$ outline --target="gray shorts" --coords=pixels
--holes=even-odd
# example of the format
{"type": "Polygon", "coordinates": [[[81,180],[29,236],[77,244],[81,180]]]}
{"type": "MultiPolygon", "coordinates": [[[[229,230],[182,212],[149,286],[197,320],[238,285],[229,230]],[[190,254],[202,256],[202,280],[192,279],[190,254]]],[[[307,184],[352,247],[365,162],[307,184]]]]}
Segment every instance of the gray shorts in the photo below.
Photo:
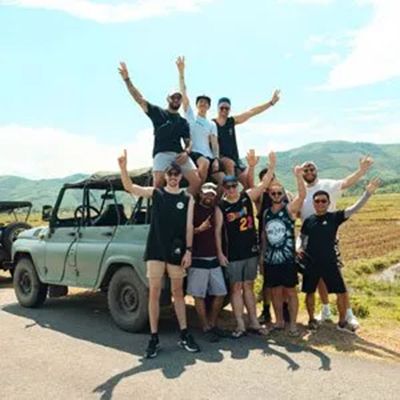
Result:
{"type": "Polygon", "coordinates": [[[257,257],[253,257],[248,259],[236,261],[233,261],[228,264],[227,270],[229,278],[229,282],[230,284],[239,282],[252,281],[256,279],[257,275],[258,264],[259,258],[257,257]]]}
{"type": "Polygon", "coordinates": [[[187,286],[187,293],[194,297],[205,298],[207,294],[213,296],[225,296],[227,293],[227,291],[221,267],[213,268],[209,269],[203,268],[194,268],[192,267],[188,269],[187,286]]]}
{"type": "MultiPolygon", "coordinates": [[[[175,152],[161,152],[157,153],[153,159],[153,170],[158,172],[165,171],[168,166],[174,161],[179,154],[175,152]]],[[[180,165],[183,173],[193,170],[197,169],[196,165],[190,157],[188,157],[186,162],[180,165]]]]}

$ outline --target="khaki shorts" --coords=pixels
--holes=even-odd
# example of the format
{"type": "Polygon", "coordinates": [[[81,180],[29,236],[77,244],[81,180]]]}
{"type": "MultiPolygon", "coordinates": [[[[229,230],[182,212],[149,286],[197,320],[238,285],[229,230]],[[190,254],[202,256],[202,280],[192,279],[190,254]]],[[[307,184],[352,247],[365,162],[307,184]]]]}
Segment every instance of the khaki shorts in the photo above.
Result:
{"type": "Polygon", "coordinates": [[[156,260],[150,260],[146,262],[147,268],[147,278],[161,278],[167,273],[170,279],[183,279],[186,275],[186,271],[182,266],[178,265],[169,264],[165,262],[156,260]]]}

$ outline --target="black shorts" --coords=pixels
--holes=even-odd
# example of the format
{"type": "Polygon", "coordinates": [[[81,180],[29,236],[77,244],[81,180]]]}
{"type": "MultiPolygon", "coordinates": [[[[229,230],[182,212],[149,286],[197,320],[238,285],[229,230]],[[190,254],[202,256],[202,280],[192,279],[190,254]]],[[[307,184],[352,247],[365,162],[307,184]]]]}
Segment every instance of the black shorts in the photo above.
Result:
{"type": "Polygon", "coordinates": [[[314,293],[316,290],[320,279],[322,279],[327,287],[328,293],[336,293],[334,294],[346,293],[347,291],[340,267],[338,263],[333,263],[329,264],[315,264],[306,270],[303,276],[302,292],[307,293],[314,293]]]}
{"type": "Polygon", "coordinates": [[[296,268],[294,263],[289,263],[291,264],[273,265],[264,264],[264,288],[272,288],[276,287],[281,286],[288,288],[293,288],[298,284],[298,280],[296,268]]]}
{"type": "Polygon", "coordinates": [[[215,173],[223,172],[223,166],[220,160],[216,158],[213,158],[207,157],[197,152],[190,152],[190,157],[196,165],[197,167],[197,160],[202,157],[208,160],[210,164],[209,167],[208,172],[208,176],[210,177],[215,173]],[[217,161],[218,165],[216,169],[214,171],[213,169],[213,165],[214,161],[217,161]]]}

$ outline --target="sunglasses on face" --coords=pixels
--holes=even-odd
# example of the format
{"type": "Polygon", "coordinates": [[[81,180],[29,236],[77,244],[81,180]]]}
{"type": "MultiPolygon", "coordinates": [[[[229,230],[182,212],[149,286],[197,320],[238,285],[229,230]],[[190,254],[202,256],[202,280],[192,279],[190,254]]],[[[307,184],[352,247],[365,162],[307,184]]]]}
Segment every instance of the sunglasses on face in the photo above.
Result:
{"type": "Polygon", "coordinates": [[[225,188],[228,190],[235,188],[237,188],[238,184],[228,184],[230,185],[225,185],[225,188]]]}
{"type": "Polygon", "coordinates": [[[279,191],[274,191],[269,193],[271,194],[269,195],[274,196],[279,196],[283,195],[283,192],[279,191]]]}
{"type": "Polygon", "coordinates": [[[225,106],[221,106],[219,109],[222,111],[229,111],[230,109],[230,107],[225,106]]]}
{"type": "Polygon", "coordinates": [[[315,172],[315,168],[304,168],[303,171],[305,173],[311,172],[315,172]]]}
{"type": "Polygon", "coordinates": [[[314,203],[319,204],[324,204],[328,203],[328,200],[326,199],[316,199],[315,198],[314,203]]]}
{"type": "Polygon", "coordinates": [[[170,171],[172,172],[168,172],[167,175],[167,176],[172,177],[179,177],[180,175],[180,173],[175,171],[170,171]]]}
{"type": "Polygon", "coordinates": [[[172,99],[170,100],[178,101],[182,99],[182,96],[178,95],[174,95],[170,97],[172,99]]]}

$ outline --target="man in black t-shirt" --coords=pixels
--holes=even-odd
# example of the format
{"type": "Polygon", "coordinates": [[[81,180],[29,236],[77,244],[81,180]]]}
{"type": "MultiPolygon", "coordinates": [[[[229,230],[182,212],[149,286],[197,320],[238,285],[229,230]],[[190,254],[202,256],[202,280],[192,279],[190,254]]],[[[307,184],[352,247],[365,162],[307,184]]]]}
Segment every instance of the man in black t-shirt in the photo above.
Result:
{"type": "Polygon", "coordinates": [[[189,124],[179,113],[179,109],[182,103],[182,95],[178,90],[170,92],[167,98],[168,105],[168,109],[163,109],[146,101],[140,92],[131,82],[126,64],[122,62],[119,68],[119,72],[132,96],[153,123],[154,131],[153,162],[153,174],[155,187],[162,187],[165,182],[164,176],[166,168],[173,162],[177,162],[181,167],[184,176],[187,180],[189,184],[189,191],[192,193],[197,193],[200,187],[201,183],[196,166],[189,156],[191,152],[192,143],[190,135],[189,124]],[[184,149],[181,145],[182,140],[184,143],[184,149]]]}
{"type": "Polygon", "coordinates": [[[214,120],[217,126],[218,138],[221,161],[224,167],[225,173],[227,175],[234,176],[232,175],[238,176],[240,182],[245,188],[249,188],[248,178],[246,168],[240,160],[236,137],[235,126],[243,123],[255,116],[263,112],[278,102],[280,98],[280,90],[275,90],[271,99],[271,100],[236,116],[229,116],[231,105],[230,99],[226,97],[221,98],[218,102],[218,116],[214,120]]]}
{"type": "Polygon", "coordinates": [[[326,191],[320,190],[314,193],[313,198],[313,204],[316,213],[306,218],[301,229],[301,237],[302,243],[300,252],[300,256],[308,255],[309,261],[304,272],[302,290],[306,295],[306,305],[309,316],[309,329],[317,329],[318,323],[314,316],[315,292],[321,278],[327,287],[328,293],[335,293],[337,296],[337,305],[339,313],[339,320],[337,328],[342,331],[354,333],[359,326],[346,321],[346,288],[339,262],[336,247],[337,232],[340,225],[348,219],[362,207],[379,186],[380,180],[375,178],[367,185],[366,190],[360,199],[352,206],[343,210],[332,212],[328,212],[330,204],[330,196],[326,191]]]}
{"type": "Polygon", "coordinates": [[[166,186],[162,188],[148,187],[142,187],[132,183],[127,170],[127,153],[125,149],[123,154],[118,160],[121,173],[121,179],[125,190],[135,196],[152,199],[152,212],[151,223],[144,257],[147,267],[147,275],[149,282],[149,314],[151,337],[145,355],[148,359],[156,357],[159,349],[158,324],[160,308],[159,303],[163,277],[167,273],[171,280],[171,289],[174,299],[174,306],[181,332],[178,344],[188,352],[199,352],[199,347],[187,330],[187,326],[183,284],[186,269],[191,265],[191,256],[193,236],[193,198],[178,187],[182,177],[181,167],[176,163],[169,164],[164,173],[166,182],[166,186]]]}

